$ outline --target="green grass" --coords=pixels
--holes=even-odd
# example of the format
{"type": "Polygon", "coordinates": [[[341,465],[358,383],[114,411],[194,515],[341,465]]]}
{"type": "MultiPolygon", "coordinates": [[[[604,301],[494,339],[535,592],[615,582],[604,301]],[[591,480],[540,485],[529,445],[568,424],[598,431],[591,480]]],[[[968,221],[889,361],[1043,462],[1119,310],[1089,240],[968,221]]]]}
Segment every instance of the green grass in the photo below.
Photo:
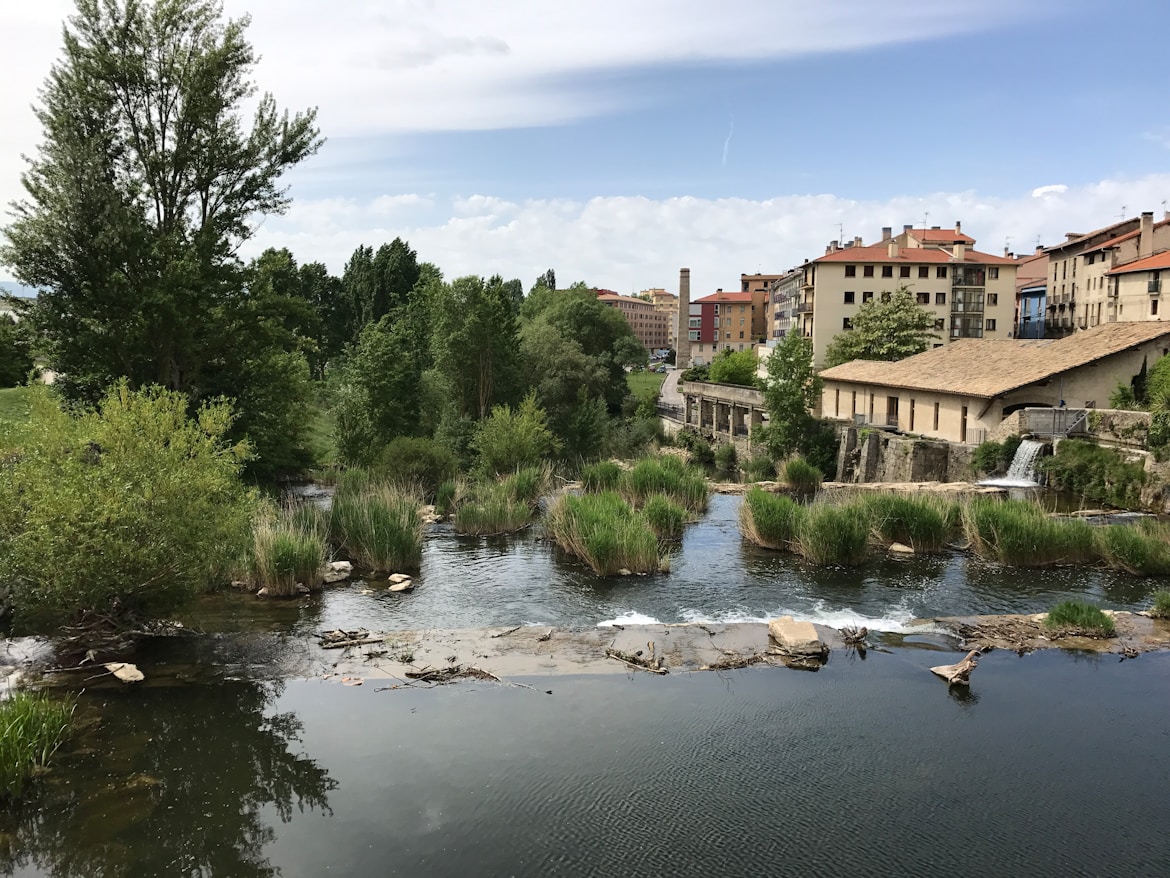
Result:
{"type": "Polygon", "coordinates": [[[50,699],[44,695],[18,692],[0,703],[0,800],[20,798],[29,779],[44,768],[70,733],[75,704],[72,700],[63,701],[50,699]]]}
{"type": "Polygon", "coordinates": [[[1097,548],[1102,559],[1111,567],[1137,576],[1158,577],[1170,575],[1170,547],[1164,539],[1139,527],[1112,525],[1099,528],[1095,532],[1097,548]]]}
{"type": "Polygon", "coordinates": [[[290,508],[278,511],[270,509],[262,511],[258,516],[253,531],[252,566],[252,581],[275,597],[294,596],[297,592],[296,586],[299,582],[313,591],[322,585],[322,568],[327,558],[327,525],[322,512],[314,504],[299,504],[290,508]]]}
{"type": "Polygon", "coordinates": [[[1027,501],[1007,500],[985,497],[975,497],[963,509],[963,529],[975,553],[1008,566],[1043,567],[1092,563],[1098,559],[1093,530],[1089,524],[1079,519],[1050,518],[1037,504],[1027,501]]]}
{"type": "Polygon", "coordinates": [[[656,495],[647,499],[643,505],[641,511],[651,528],[660,539],[679,539],[682,535],[686,518],[686,510],[663,495],[656,495]]]}
{"type": "Polygon", "coordinates": [[[896,542],[908,545],[919,553],[932,553],[942,551],[951,536],[951,527],[949,523],[955,516],[949,508],[954,505],[937,497],[917,496],[913,497],[889,493],[863,494],[860,502],[869,515],[874,533],[881,542],[888,544],[896,542]]]}
{"type": "Polygon", "coordinates": [[[1048,629],[1073,629],[1076,633],[1098,637],[1112,637],[1115,633],[1115,625],[1113,619],[1105,614],[1096,606],[1078,600],[1070,600],[1059,603],[1050,610],[1044,624],[1048,629]]]}
{"type": "Polygon", "coordinates": [[[621,494],[633,505],[640,506],[652,495],[665,495],[692,514],[705,510],[708,504],[709,486],[704,476],[671,454],[641,459],[625,475],[622,481],[621,494]]]}
{"type": "Polygon", "coordinates": [[[580,475],[583,490],[588,493],[595,493],[617,490],[621,482],[624,472],[621,466],[612,461],[600,461],[583,467],[580,475]]]}
{"type": "Polygon", "coordinates": [[[1150,615],[1159,619],[1170,619],[1170,590],[1162,589],[1155,592],[1153,596],[1153,603],[1150,611],[1150,615]]]}
{"type": "Polygon", "coordinates": [[[739,510],[739,523],[742,536],[760,547],[778,550],[789,550],[793,548],[800,524],[807,509],[788,496],[768,493],[757,487],[748,492],[739,510]]]}
{"type": "Polygon", "coordinates": [[[454,527],[457,533],[480,536],[513,533],[529,525],[533,516],[533,506],[518,497],[509,480],[481,482],[470,489],[468,498],[458,505],[454,514],[454,527]]]}
{"type": "Polygon", "coordinates": [[[770,457],[765,454],[756,454],[749,459],[744,467],[744,473],[747,480],[752,482],[769,481],[775,480],[777,473],[775,464],[770,457]]]}
{"type": "Polygon", "coordinates": [[[422,553],[423,524],[420,512],[421,499],[418,495],[397,486],[371,480],[367,474],[352,470],[342,475],[333,501],[330,530],[333,537],[355,564],[376,573],[400,572],[419,569],[422,553]]]}
{"type": "Polygon", "coordinates": [[[811,494],[818,490],[823,479],[823,475],[821,471],[809,463],[803,457],[797,456],[788,460],[783,467],[783,478],[788,487],[796,493],[803,495],[811,494]]]}
{"type": "Polygon", "coordinates": [[[795,547],[800,555],[812,564],[840,566],[856,566],[864,561],[868,553],[868,541],[871,523],[869,517],[861,506],[852,504],[839,506],[820,503],[809,507],[799,523],[795,547]]]}
{"type": "Polygon", "coordinates": [[[539,507],[541,501],[550,491],[553,479],[552,467],[545,463],[520,468],[504,478],[501,483],[514,501],[522,504],[534,511],[539,507]]]}
{"type": "Polygon", "coordinates": [[[5,421],[19,424],[27,421],[31,413],[31,406],[32,396],[38,389],[30,386],[20,386],[22,387],[4,388],[0,389],[0,422],[5,421]]]}
{"type": "Polygon", "coordinates": [[[658,550],[658,538],[646,519],[616,493],[606,493],[562,496],[551,508],[546,518],[546,529],[562,549],[584,561],[599,575],[612,575],[623,569],[636,573],[650,573],[662,568],[658,550]]]}
{"type": "Polygon", "coordinates": [[[640,398],[648,394],[657,396],[666,377],[666,373],[660,373],[645,371],[626,373],[627,385],[632,395],[640,398]]]}

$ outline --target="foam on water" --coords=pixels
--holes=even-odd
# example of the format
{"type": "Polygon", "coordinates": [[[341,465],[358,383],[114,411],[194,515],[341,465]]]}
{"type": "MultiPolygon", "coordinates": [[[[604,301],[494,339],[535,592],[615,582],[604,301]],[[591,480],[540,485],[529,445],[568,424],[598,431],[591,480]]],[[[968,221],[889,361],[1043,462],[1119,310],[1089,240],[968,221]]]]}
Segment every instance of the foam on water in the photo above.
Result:
{"type": "Polygon", "coordinates": [[[605,620],[598,623],[596,627],[613,627],[617,625],[649,625],[662,624],[659,619],[634,611],[628,611],[613,619],[605,620]]]}
{"type": "MultiPolygon", "coordinates": [[[[804,609],[794,609],[782,607],[762,614],[741,608],[715,613],[689,608],[680,608],[679,615],[681,621],[694,624],[720,624],[765,623],[772,619],[787,615],[801,621],[807,621],[833,628],[854,627],[865,627],[875,632],[898,633],[923,633],[934,629],[928,625],[911,625],[915,618],[912,612],[902,606],[893,607],[882,617],[872,617],[856,612],[850,608],[830,608],[822,601],[816,601],[811,607],[804,609]]],[[[608,619],[597,623],[597,627],[612,627],[616,625],[645,625],[664,624],[660,619],[635,611],[628,611],[612,619],[608,619]]]]}

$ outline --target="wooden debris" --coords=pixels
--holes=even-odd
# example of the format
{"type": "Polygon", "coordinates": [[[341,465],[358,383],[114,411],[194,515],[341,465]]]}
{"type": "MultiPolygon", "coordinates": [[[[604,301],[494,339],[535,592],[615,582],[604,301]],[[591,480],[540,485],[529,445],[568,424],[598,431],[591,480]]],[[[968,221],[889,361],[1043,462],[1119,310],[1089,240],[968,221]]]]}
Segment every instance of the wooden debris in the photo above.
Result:
{"type": "Polygon", "coordinates": [[[500,678],[495,675],[476,667],[456,664],[441,668],[426,668],[406,671],[405,676],[418,681],[439,684],[449,683],[459,679],[481,679],[502,682],[500,678]]]}
{"type": "Polygon", "coordinates": [[[866,627],[847,626],[839,630],[843,640],[846,645],[853,645],[864,644],[868,634],[868,630],[866,627]]]}
{"type": "Polygon", "coordinates": [[[605,650],[606,656],[619,661],[634,669],[641,670],[661,675],[668,674],[667,669],[663,667],[662,658],[654,659],[653,654],[653,647],[651,643],[651,659],[646,659],[641,656],[641,652],[632,654],[611,648],[605,650]]]}
{"type": "Polygon", "coordinates": [[[506,636],[511,634],[519,630],[522,626],[518,625],[503,631],[492,634],[490,637],[494,639],[506,636]]]}
{"type": "Polygon", "coordinates": [[[339,649],[354,646],[383,642],[383,637],[373,636],[366,629],[358,629],[351,631],[338,629],[324,632],[319,635],[321,639],[320,646],[324,649],[339,649]]]}
{"type": "Polygon", "coordinates": [[[549,631],[542,635],[537,638],[537,642],[545,642],[549,641],[552,637],[553,633],[553,629],[549,629],[549,631]]]}
{"type": "Polygon", "coordinates": [[[949,685],[969,685],[969,676],[977,665],[979,650],[971,650],[962,661],[951,665],[930,667],[930,671],[948,681],[949,685]]]}
{"type": "Polygon", "coordinates": [[[755,653],[748,655],[742,655],[731,653],[722,659],[700,667],[700,670],[718,671],[740,669],[762,663],[769,663],[768,655],[761,653],[755,653]]]}

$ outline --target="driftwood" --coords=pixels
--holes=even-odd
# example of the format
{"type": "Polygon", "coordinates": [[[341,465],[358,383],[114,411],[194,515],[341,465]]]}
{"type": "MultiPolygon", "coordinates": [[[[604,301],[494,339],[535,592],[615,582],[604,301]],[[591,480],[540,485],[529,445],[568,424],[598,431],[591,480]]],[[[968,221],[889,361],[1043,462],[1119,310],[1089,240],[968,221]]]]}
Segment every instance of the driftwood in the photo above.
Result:
{"type": "Polygon", "coordinates": [[[754,653],[749,655],[729,654],[724,658],[703,666],[699,670],[719,671],[741,669],[760,663],[770,663],[768,656],[762,653],[754,653]]]}
{"type": "Polygon", "coordinates": [[[969,679],[971,672],[977,667],[979,650],[972,650],[959,663],[943,666],[937,666],[930,668],[931,672],[947,680],[950,685],[969,685],[969,679]]]}
{"type": "Polygon", "coordinates": [[[847,626],[839,630],[843,640],[846,645],[853,645],[864,644],[868,635],[868,629],[864,627],[847,626]]]}
{"type": "Polygon", "coordinates": [[[662,659],[654,657],[653,642],[649,643],[650,651],[650,658],[644,658],[641,651],[637,653],[629,653],[611,648],[605,650],[606,656],[619,661],[634,669],[641,670],[661,675],[668,674],[667,669],[663,667],[662,659]]]}
{"type": "Polygon", "coordinates": [[[351,631],[337,629],[324,632],[319,635],[321,639],[320,646],[324,649],[339,649],[354,646],[384,642],[382,637],[372,636],[366,629],[358,629],[351,631]]]}
{"type": "Polygon", "coordinates": [[[499,677],[491,673],[475,667],[456,664],[441,668],[426,668],[406,671],[405,676],[411,679],[429,683],[442,684],[465,678],[477,679],[484,679],[496,682],[503,682],[499,677]]]}
{"type": "Polygon", "coordinates": [[[495,633],[489,636],[493,639],[500,638],[509,635],[514,632],[519,630],[523,626],[518,625],[503,631],[495,633]]]}

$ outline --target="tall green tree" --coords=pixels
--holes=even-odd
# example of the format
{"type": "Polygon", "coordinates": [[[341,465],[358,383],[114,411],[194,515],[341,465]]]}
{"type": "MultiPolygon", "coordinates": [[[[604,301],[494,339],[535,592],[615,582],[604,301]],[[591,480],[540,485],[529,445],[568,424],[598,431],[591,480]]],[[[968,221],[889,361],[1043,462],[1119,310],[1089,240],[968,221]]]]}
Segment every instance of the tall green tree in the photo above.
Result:
{"type": "MultiPolygon", "coordinates": [[[[36,112],[43,130],[41,143],[22,178],[27,198],[12,205],[13,221],[5,230],[0,256],[21,282],[42,290],[29,318],[65,394],[92,403],[121,375],[135,387],[156,384],[186,394],[193,405],[213,394],[262,399],[271,394],[250,392],[247,382],[267,373],[249,367],[241,347],[257,355],[246,269],[234,255],[256,229],[258,216],[282,213],[290,203],[282,179],[286,171],[315,153],[321,143],[313,110],[289,116],[268,94],[258,95],[251,77],[257,56],[243,34],[249,19],[225,20],[218,0],[77,0],[77,10],[65,26],[63,54],[44,85],[36,112]]],[[[270,353],[293,354],[297,344],[270,353]]]]}
{"type": "Polygon", "coordinates": [[[0,313],[0,388],[16,386],[24,383],[33,367],[30,342],[26,331],[9,315],[0,313]]]}
{"type": "Polygon", "coordinates": [[[814,372],[811,340],[790,332],[773,350],[766,362],[767,377],[764,382],[763,396],[769,419],[765,434],[765,441],[773,457],[778,459],[803,450],[808,438],[816,429],[816,420],[811,413],[819,399],[823,382],[814,372]]]}
{"type": "Polygon", "coordinates": [[[852,328],[837,335],[826,350],[825,366],[830,367],[857,359],[896,361],[925,351],[932,340],[939,337],[934,331],[934,314],[918,305],[912,292],[903,285],[891,293],[883,293],[880,299],[861,304],[852,320],[852,328]]]}

